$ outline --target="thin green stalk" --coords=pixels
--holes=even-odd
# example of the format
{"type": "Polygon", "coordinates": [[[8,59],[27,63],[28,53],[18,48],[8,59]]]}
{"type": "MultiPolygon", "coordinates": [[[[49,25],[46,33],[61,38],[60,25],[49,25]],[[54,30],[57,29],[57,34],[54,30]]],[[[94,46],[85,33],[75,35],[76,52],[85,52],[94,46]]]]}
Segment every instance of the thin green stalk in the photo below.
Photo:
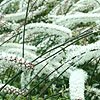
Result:
{"type": "Polygon", "coordinates": [[[22,54],[23,59],[24,57],[24,45],[25,33],[25,28],[27,21],[28,14],[29,8],[30,0],[28,0],[28,3],[26,13],[24,26],[23,35],[23,41],[22,54]]]}

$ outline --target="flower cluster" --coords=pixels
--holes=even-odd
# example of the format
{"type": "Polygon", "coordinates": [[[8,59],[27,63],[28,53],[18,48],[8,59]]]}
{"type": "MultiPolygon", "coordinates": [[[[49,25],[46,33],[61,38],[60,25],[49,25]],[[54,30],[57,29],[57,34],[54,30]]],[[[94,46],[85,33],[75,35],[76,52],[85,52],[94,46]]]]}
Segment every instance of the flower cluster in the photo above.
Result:
{"type": "MultiPolygon", "coordinates": [[[[14,86],[6,85],[6,87],[4,87],[1,92],[10,93],[8,94],[12,93],[18,95],[23,95],[23,97],[26,93],[26,92],[15,87],[14,86]]],[[[4,86],[5,85],[0,83],[0,87],[1,89],[3,85],[4,86]]]]}
{"type": "MultiPolygon", "coordinates": [[[[18,85],[20,85],[22,89],[29,89],[30,92],[31,87],[35,86],[34,93],[38,95],[37,87],[39,87],[39,91],[41,86],[36,86],[40,84],[47,79],[51,82],[54,82],[56,78],[63,79],[65,84],[66,84],[65,76],[69,80],[69,92],[71,100],[85,100],[84,94],[85,88],[85,84],[87,77],[87,71],[89,76],[92,69],[93,69],[94,74],[100,72],[100,63],[98,59],[100,58],[100,5],[99,0],[30,0],[28,9],[27,6],[28,0],[4,0],[0,2],[0,60],[0,71],[2,76],[1,80],[4,84],[0,84],[0,89],[6,83],[6,76],[10,79],[12,76],[3,75],[3,73],[8,73],[4,71],[10,67],[15,68],[15,71],[12,70],[13,75],[21,68],[22,72],[20,76],[18,85]],[[98,61],[96,68],[90,68],[86,66],[83,71],[83,66],[91,60],[90,65],[95,65],[94,62],[98,61]],[[26,18],[26,8],[28,14],[26,18]],[[24,58],[21,57],[24,52],[24,58]],[[40,79],[41,83],[36,79],[40,79]],[[27,22],[25,24],[24,18],[27,22]],[[22,33],[24,29],[25,34],[22,33]],[[12,9],[15,11],[13,13],[12,9]],[[12,6],[9,5],[14,5],[12,6]]],[[[2,92],[12,93],[18,95],[24,95],[26,92],[9,85],[7,85],[3,88],[2,92]]],[[[87,92],[95,92],[99,96],[100,90],[95,88],[90,89],[88,88],[87,92]]],[[[56,89],[55,81],[52,86],[53,90],[58,92],[59,89],[56,89]]],[[[32,92],[30,97],[33,96],[32,92]]],[[[97,82],[99,82],[97,78],[97,82]]],[[[48,85],[48,83],[45,84],[48,85]]],[[[95,79],[95,74],[94,77],[95,79]]]]}
{"type": "Polygon", "coordinates": [[[70,76],[69,85],[70,94],[71,100],[85,100],[84,96],[85,86],[85,82],[87,78],[87,76],[86,72],[82,71],[84,70],[78,69],[74,71],[73,71],[70,76]]]}
{"type": "MultiPolygon", "coordinates": [[[[1,63],[6,62],[6,65],[7,63],[9,67],[9,64],[13,66],[14,67],[16,67],[20,69],[27,69],[25,70],[30,69],[34,69],[34,65],[28,61],[26,61],[22,58],[21,57],[17,57],[14,55],[3,53],[0,55],[0,61],[1,61],[3,62],[1,63]]],[[[0,66],[4,66],[2,65],[0,65],[0,66]]]]}

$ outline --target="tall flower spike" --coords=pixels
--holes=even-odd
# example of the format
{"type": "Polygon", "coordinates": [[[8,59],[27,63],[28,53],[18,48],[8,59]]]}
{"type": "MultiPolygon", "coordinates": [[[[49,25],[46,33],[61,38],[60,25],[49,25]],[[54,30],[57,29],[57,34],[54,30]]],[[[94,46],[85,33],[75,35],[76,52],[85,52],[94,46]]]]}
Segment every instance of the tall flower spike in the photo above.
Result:
{"type": "Polygon", "coordinates": [[[27,69],[25,70],[29,69],[33,69],[34,68],[32,63],[28,62],[30,61],[25,61],[24,59],[20,57],[16,57],[16,55],[4,53],[3,52],[0,56],[0,63],[3,68],[4,65],[5,67],[7,63],[8,68],[10,64],[12,66],[20,69],[21,67],[22,70],[27,69]]]}
{"type": "Polygon", "coordinates": [[[72,52],[69,53],[71,54],[67,54],[67,58],[66,61],[70,60],[71,62],[75,63],[76,66],[81,65],[93,58],[97,58],[100,57],[100,41],[97,41],[97,42],[89,44],[86,46],[80,46],[79,48],[72,52]]]}
{"type": "MultiPolygon", "coordinates": [[[[25,18],[25,11],[21,12],[18,12],[14,14],[6,14],[2,20],[3,21],[9,21],[7,20],[12,21],[16,21],[21,20],[25,18]]],[[[32,18],[32,17],[40,14],[46,10],[47,8],[47,6],[43,6],[41,7],[35,11],[34,12],[30,12],[28,18],[32,18]]]]}
{"type": "MultiPolygon", "coordinates": [[[[35,33],[41,33],[41,32],[50,34],[51,35],[57,35],[62,36],[60,37],[64,39],[64,40],[72,37],[72,31],[69,29],[65,27],[57,25],[46,23],[34,23],[26,25],[26,35],[25,39],[28,39],[26,38],[30,39],[28,37],[31,36],[31,37],[34,36],[35,33]]],[[[20,42],[22,42],[21,40],[20,42]]],[[[23,31],[23,28],[22,29],[23,31]]]]}
{"type": "Polygon", "coordinates": [[[78,14],[68,15],[64,16],[57,20],[56,21],[55,23],[58,25],[61,25],[69,28],[72,27],[73,27],[77,24],[80,24],[82,21],[82,23],[93,22],[97,22],[95,21],[100,20],[100,14],[92,14],[86,13],[88,14],[82,13],[76,13],[78,14]],[[72,25],[73,25],[74,26],[72,26],[72,25]]]}
{"type": "Polygon", "coordinates": [[[87,73],[81,69],[76,69],[78,70],[73,71],[71,74],[69,82],[70,96],[71,100],[85,100],[84,95],[85,85],[84,84],[87,78],[87,73]]]}

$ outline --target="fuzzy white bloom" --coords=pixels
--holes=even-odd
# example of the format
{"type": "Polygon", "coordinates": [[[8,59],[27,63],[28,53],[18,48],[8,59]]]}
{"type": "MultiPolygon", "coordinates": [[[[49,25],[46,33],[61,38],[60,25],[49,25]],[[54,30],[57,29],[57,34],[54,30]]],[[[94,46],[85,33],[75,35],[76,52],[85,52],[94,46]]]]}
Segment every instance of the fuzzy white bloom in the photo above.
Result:
{"type": "Polygon", "coordinates": [[[84,23],[91,22],[97,22],[95,21],[100,20],[100,14],[90,14],[80,13],[76,13],[78,14],[68,15],[64,16],[57,20],[56,21],[55,23],[59,25],[65,26],[69,28],[74,26],[76,26],[74,25],[78,24],[82,22],[84,23]],[[73,26],[72,26],[72,25],[73,25],[73,26]]]}
{"type": "MultiPolygon", "coordinates": [[[[26,14],[26,11],[22,11],[24,12],[19,12],[12,14],[6,14],[4,17],[3,19],[2,17],[2,21],[16,21],[24,19],[26,14]]],[[[28,15],[28,18],[32,18],[32,17],[40,14],[46,10],[47,8],[47,6],[43,6],[41,7],[40,7],[36,10],[34,12],[30,12],[28,15]]]]}
{"type": "Polygon", "coordinates": [[[12,54],[8,54],[4,52],[3,51],[0,55],[0,67],[11,67],[11,66],[15,68],[22,69],[22,70],[33,69],[34,67],[34,66],[31,62],[27,61],[24,61],[26,60],[20,57],[15,56],[17,55],[12,54]]]}
{"type": "Polygon", "coordinates": [[[17,20],[15,21],[20,20],[25,18],[25,16],[26,12],[19,12],[21,13],[10,14],[6,14],[4,18],[1,20],[6,21],[11,20],[9,21],[17,20]]]}
{"type": "Polygon", "coordinates": [[[69,84],[70,96],[71,100],[85,100],[84,95],[85,86],[85,82],[87,78],[87,76],[86,72],[81,69],[78,69],[72,72],[69,80],[69,84]]]}
{"type": "MultiPolygon", "coordinates": [[[[22,50],[22,44],[12,43],[8,43],[4,44],[1,48],[0,46],[0,50],[4,50],[3,51],[7,49],[8,47],[8,49],[11,48],[9,49],[14,48],[19,48],[20,49],[21,48],[22,50]]],[[[34,46],[28,45],[25,44],[25,50],[37,51],[36,50],[38,49],[34,46]]],[[[2,44],[1,41],[0,44],[2,44]]]]}
{"type": "MultiPolygon", "coordinates": [[[[68,13],[69,14],[74,14],[78,12],[84,12],[86,9],[89,13],[89,9],[93,8],[94,6],[95,8],[95,4],[88,4],[86,5],[81,5],[77,6],[68,13]]],[[[92,12],[91,10],[90,12],[92,12]]]]}
{"type": "MultiPolygon", "coordinates": [[[[4,45],[0,47],[0,52],[4,51],[5,52],[9,54],[13,54],[21,57],[22,55],[22,44],[12,43],[8,43],[4,44],[4,45]]],[[[24,58],[30,61],[33,59],[35,59],[37,57],[36,52],[36,47],[34,46],[25,45],[25,52],[24,50],[25,54],[25,57],[24,58]]]]}
{"type": "MultiPolygon", "coordinates": [[[[22,49],[16,48],[11,48],[10,50],[10,48],[6,51],[5,52],[9,54],[13,54],[21,57],[22,55],[22,49]]],[[[30,51],[26,50],[28,51],[24,50],[25,55],[24,58],[30,61],[33,59],[35,59],[37,57],[36,54],[33,54],[35,53],[30,51]]]]}
{"type": "Polygon", "coordinates": [[[100,41],[97,41],[97,42],[90,44],[89,44],[86,46],[80,46],[77,50],[73,51],[68,54],[67,53],[67,57],[66,61],[70,61],[74,63],[75,63],[76,66],[82,64],[83,64],[93,58],[95,58],[100,57],[100,41]]]}
{"type": "MultiPolygon", "coordinates": [[[[69,29],[62,26],[52,24],[46,23],[32,23],[34,24],[30,24],[26,25],[26,38],[30,36],[31,35],[32,37],[32,33],[34,37],[34,33],[36,33],[39,32],[37,33],[42,32],[47,33],[52,35],[53,34],[61,36],[64,40],[65,39],[72,37],[72,31],[69,29]]],[[[23,28],[22,29],[23,31],[23,28]]]]}
{"type": "MultiPolygon", "coordinates": [[[[88,5],[96,5],[94,7],[95,9],[99,7],[99,4],[95,1],[97,0],[80,0],[72,6],[71,11],[72,11],[77,8],[81,6],[88,5]]],[[[69,13],[70,13],[70,12],[69,11],[69,13]]]]}

